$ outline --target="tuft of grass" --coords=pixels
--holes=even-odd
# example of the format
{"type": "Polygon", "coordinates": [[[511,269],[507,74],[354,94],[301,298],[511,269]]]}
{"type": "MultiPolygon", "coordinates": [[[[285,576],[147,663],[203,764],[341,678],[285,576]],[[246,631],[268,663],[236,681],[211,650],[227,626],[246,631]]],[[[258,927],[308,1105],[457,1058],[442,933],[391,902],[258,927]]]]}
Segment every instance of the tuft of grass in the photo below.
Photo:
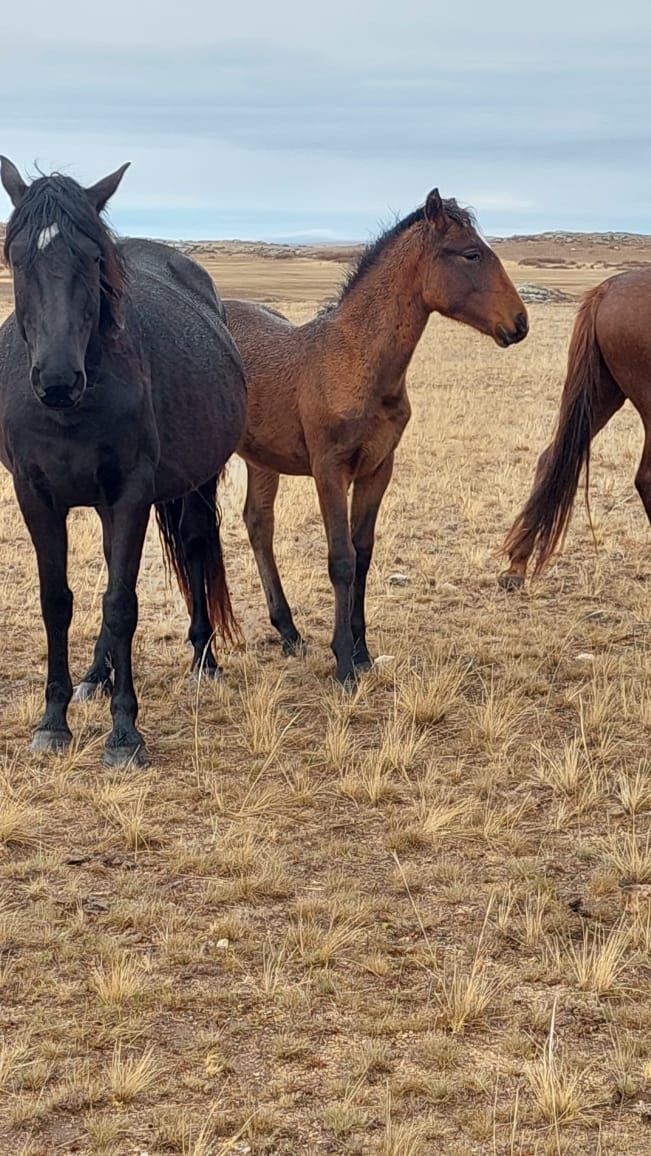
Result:
{"type": "Polygon", "coordinates": [[[555,1132],[562,1126],[582,1121],[589,1105],[584,1092],[580,1074],[556,1054],[555,1037],[556,1001],[552,1013],[549,1031],[544,1051],[541,1057],[525,1066],[525,1074],[539,1115],[555,1132]]]}
{"type": "Polygon", "coordinates": [[[384,1127],[378,1150],[382,1156],[428,1156],[431,1149],[427,1141],[427,1127],[424,1121],[411,1121],[396,1123],[393,1118],[392,1111],[391,1095],[387,1087],[385,1102],[384,1127]]]}
{"type": "Polygon", "coordinates": [[[483,693],[482,700],[471,708],[471,736],[476,745],[485,749],[490,756],[494,757],[506,754],[518,741],[521,735],[524,718],[524,710],[521,696],[503,685],[496,684],[494,676],[491,672],[490,682],[483,684],[483,693]]]}
{"type": "Polygon", "coordinates": [[[116,958],[100,962],[91,971],[91,983],[101,1003],[111,1007],[122,1007],[140,995],[143,990],[143,967],[138,959],[129,955],[121,955],[116,958]]]}
{"type": "Polygon", "coordinates": [[[336,716],[329,719],[324,739],[323,749],[325,762],[327,766],[336,771],[342,773],[348,766],[354,753],[354,744],[351,732],[349,719],[346,717],[336,716]]]}
{"type": "Polygon", "coordinates": [[[585,928],[579,946],[571,941],[560,947],[555,945],[555,962],[560,974],[570,975],[580,990],[591,991],[601,996],[612,995],[620,989],[619,981],[626,966],[626,959],[631,940],[630,931],[619,924],[608,933],[600,928],[585,928]]]}
{"type": "Polygon", "coordinates": [[[631,883],[651,883],[651,834],[647,834],[645,838],[638,836],[636,831],[615,834],[606,840],[604,849],[610,862],[621,878],[622,882],[631,883]]]}
{"type": "Polygon", "coordinates": [[[8,847],[21,847],[28,848],[37,846],[41,840],[42,816],[38,810],[28,804],[5,782],[0,782],[0,843],[8,847]]]}
{"type": "Polygon", "coordinates": [[[615,787],[615,793],[625,813],[634,819],[637,815],[651,810],[651,764],[648,760],[642,759],[634,772],[620,771],[617,776],[615,787]]]}
{"type": "Polygon", "coordinates": [[[459,699],[466,671],[460,664],[452,660],[448,662],[437,661],[430,670],[422,674],[415,672],[406,678],[399,691],[399,704],[409,721],[422,728],[432,727],[440,723],[448,715],[459,699]]]}
{"type": "Polygon", "coordinates": [[[140,1096],[152,1091],[162,1076],[162,1069],[151,1046],[147,1048],[140,1056],[127,1055],[123,1053],[122,1043],[117,1043],[106,1072],[106,1079],[111,1095],[119,1102],[128,1103],[140,1096]]]}

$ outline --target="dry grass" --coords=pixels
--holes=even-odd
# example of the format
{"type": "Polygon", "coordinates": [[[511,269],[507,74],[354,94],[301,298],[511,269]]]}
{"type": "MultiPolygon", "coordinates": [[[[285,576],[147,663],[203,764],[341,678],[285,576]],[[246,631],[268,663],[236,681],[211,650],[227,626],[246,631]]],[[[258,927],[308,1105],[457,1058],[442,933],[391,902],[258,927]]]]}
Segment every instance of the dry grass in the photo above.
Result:
{"type": "MultiPolygon", "coordinates": [[[[564,555],[535,586],[510,599],[496,587],[496,549],[528,489],[537,455],[553,422],[574,310],[562,306],[533,308],[531,339],[506,353],[465,330],[433,318],[409,373],[414,416],[397,454],[395,474],[383,507],[369,580],[369,640],[386,659],[349,699],[330,683],[332,607],[321,521],[310,480],[282,479],[277,515],[277,560],[310,653],[300,660],[282,658],[271,631],[239,511],[238,469],[223,496],[225,552],[233,597],[248,643],[247,652],[223,655],[223,684],[189,683],[185,609],[165,583],[156,536],[148,537],[140,585],[140,624],[134,652],[143,726],[154,760],[147,772],[108,773],[99,763],[109,706],[101,700],[70,712],[76,745],[53,761],[29,754],[30,729],[40,709],[45,650],[32,553],[7,477],[0,481],[3,641],[3,742],[0,787],[0,1153],[211,1156],[343,1154],[541,1156],[646,1153],[650,1050],[651,866],[648,728],[651,722],[651,559],[647,524],[631,483],[642,443],[636,417],[624,409],[595,444],[591,488],[598,556],[579,501],[564,555]]],[[[101,607],[100,539],[92,510],[71,515],[72,669],[77,676],[88,660],[101,607]]],[[[301,303],[290,314],[305,320],[315,305],[301,303]]]]}

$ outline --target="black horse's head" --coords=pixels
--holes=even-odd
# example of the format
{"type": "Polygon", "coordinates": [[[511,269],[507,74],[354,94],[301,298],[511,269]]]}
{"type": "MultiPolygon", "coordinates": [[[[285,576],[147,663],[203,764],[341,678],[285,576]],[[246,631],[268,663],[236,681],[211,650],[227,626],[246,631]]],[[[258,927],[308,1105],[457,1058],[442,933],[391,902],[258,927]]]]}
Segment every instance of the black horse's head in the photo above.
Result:
{"type": "Polygon", "coordinates": [[[0,156],[0,177],[14,207],[6,232],[5,257],[13,272],[17,324],[29,351],[31,385],[39,401],[56,410],[74,407],[81,401],[87,384],[86,361],[89,345],[94,335],[114,335],[120,329],[120,306],[125,278],[117,249],[100,214],[120,183],[128,164],[86,190],[71,178],[57,174],[41,177],[28,186],[10,161],[0,156]]]}

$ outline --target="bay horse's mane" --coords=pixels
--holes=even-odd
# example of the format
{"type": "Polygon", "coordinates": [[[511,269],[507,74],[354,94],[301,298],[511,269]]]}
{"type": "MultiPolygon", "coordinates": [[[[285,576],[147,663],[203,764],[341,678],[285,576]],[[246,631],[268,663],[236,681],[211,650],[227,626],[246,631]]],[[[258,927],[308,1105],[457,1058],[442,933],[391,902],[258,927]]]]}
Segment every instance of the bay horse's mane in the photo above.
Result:
{"type": "Polygon", "coordinates": [[[100,283],[101,297],[100,330],[107,335],[114,335],[121,330],[121,306],[126,280],[126,271],[114,238],[82,187],[70,177],[57,173],[35,179],[8,220],[4,242],[4,259],[9,266],[9,250],[17,235],[24,232],[26,236],[26,264],[30,265],[39,251],[39,239],[44,229],[57,225],[57,236],[61,238],[73,261],[83,254],[79,244],[79,233],[98,246],[101,254],[100,265],[100,283]]]}
{"type": "MultiPolygon", "coordinates": [[[[332,307],[344,300],[376,263],[380,256],[395,239],[425,219],[425,207],[421,206],[383,231],[380,236],[367,246],[346,279],[339,293],[337,300],[332,307]]],[[[476,221],[471,211],[460,206],[454,198],[442,200],[447,217],[454,223],[464,228],[476,228],[476,221]]]]}

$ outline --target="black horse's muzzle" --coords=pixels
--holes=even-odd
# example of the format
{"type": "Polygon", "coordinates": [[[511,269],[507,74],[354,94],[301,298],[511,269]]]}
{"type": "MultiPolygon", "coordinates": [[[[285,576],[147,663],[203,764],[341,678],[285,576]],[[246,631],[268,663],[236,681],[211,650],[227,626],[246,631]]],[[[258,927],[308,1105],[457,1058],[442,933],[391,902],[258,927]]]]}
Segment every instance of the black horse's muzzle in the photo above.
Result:
{"type": "Polygon", "coordinates": [[[60,410],[74,408],[80,403],[86,388],[86,378],[84,373],[80,371],[66,375],[60,373],[56,374],[43,372],[38,366],[33,366],[31,373],[31,383],[37,399],[48,408],[60,410]]]}
{"type": "Polygon", "coordinates": [[[521,312],[515,317],[515,328],[508,328],[503,325],[496,326],[495,333],[495,339],[498,344],[504,348],[520,342],[527,336],[529,328],[527,313],[521,312]]]}

